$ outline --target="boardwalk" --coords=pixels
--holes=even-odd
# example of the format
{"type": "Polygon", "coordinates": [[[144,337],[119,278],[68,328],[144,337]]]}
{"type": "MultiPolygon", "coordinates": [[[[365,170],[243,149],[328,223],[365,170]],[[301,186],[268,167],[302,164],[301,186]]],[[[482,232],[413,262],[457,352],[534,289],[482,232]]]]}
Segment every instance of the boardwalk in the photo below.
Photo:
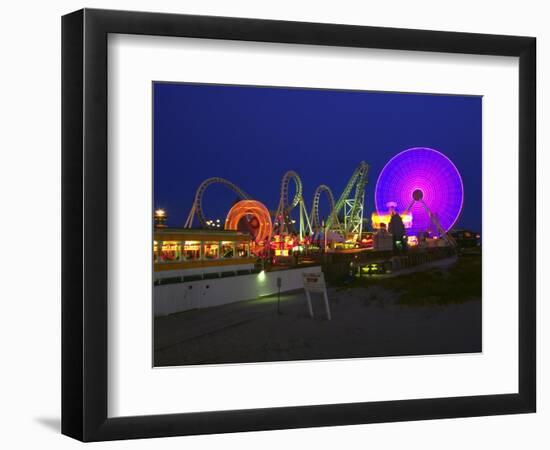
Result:
{"type": "Polygon", "coordinates": [[[315,319],[308,317],[303,291],[281,296],[281,315],[277,314],[277,296],[196,311],[192,311],[155,319],[155,366],[198,364],[209,364],[383,356],[477,352],[481,351],[481,300],[477,299],[444,305],[409,306],[400,304],[398,296],[393,292],[379,287],[336,290],[330,288],[329,295],[333,320],[325,321],[321,298],[314,300],[315,319]]]}

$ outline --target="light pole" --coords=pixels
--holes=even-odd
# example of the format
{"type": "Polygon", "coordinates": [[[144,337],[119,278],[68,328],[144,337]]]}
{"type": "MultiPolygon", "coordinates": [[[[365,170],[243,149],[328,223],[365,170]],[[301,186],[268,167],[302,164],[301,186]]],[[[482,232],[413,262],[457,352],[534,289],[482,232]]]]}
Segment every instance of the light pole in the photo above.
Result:
{"type": "Polygon", "coordinates": [[[280,316],[282,314],[280,310],[280,295],[282,283],[282,279],[281,277],[277,277],[278,296],[277,305],[277,312],[280,316]]]}
{"type": "Polygon", "coordinates": [[[324,231],[324,253],[326,253],[327,249],[327,238],[328,240],[327,232],[327,228],[325,224],[325,223],[324,219],[322,222],[322,226],[324,231]]]}

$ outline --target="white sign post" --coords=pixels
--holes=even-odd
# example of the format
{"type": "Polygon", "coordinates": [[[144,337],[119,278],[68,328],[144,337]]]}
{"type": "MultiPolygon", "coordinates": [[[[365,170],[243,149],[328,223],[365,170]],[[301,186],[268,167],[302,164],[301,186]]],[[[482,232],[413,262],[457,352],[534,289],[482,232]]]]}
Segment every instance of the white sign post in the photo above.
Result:
{"type": "Polygon", "coordinates": [[[331,314],[330,309],[324,276],[323,272],[318,272],[314,273],[302,273],[304,286],[306,296],[308,309],[309,313],[312,318],[314,317],[312,305],[311,300],[311,292],[322,293],[324,298],[325,307],[328,320],[331,320],[331,314]]]}

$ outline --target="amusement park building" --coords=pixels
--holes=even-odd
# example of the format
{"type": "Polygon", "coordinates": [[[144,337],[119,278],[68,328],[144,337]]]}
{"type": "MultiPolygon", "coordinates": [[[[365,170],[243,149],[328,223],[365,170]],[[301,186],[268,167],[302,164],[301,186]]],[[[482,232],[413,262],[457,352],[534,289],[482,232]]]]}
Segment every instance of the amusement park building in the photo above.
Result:
{"type": "Polygon", "coordinates": [[[153,246],[154,254],[154,315],[160,316],[192,309],[211,307],[274,294],[279,290],[283,292],[302,288],[302,273],[313,269],[309,267],[267,272],[255,268],[256,258],[250,252],[251,239],[249,235],[237,231],[193,229],[177,229],[161,228],[155,230],[153,246]]]}
{"type": "Polygon", "coordinates": [[[154,276],[155,280],[171,277],[193,276],[235,270],[249,270],[254,267],[255,257],[250,254],[250,236],[236,231],[193,229],[176,229],[164,228],[155,230],[153,246],[154,260],[154,276]]]}

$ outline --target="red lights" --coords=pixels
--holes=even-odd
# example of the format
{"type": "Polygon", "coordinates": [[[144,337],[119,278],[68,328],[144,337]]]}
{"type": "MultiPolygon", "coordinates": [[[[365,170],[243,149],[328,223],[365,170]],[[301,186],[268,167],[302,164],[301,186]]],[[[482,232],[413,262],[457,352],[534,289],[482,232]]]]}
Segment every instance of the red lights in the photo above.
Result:
{"type": "Polygon", "coordinates": [[[253,236],[256,243],[262,243],[271,236],[272,230],[272,224],[270,214],[267,208],[261,202],[253,200],[243,200],[238,202],[232,207],[227,216],[225,224],[225,229],[230,230],[236,230],[244,226],[249,233],[253,236]]]}

